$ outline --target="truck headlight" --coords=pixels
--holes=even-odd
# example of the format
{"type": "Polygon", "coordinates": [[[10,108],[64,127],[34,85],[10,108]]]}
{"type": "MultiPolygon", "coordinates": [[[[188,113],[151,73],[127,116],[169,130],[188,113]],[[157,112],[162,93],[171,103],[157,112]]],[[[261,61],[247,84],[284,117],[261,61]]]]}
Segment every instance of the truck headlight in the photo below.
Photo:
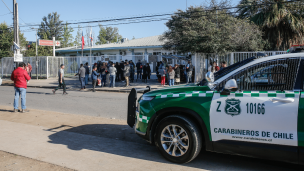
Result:
{"type": "Polygon", "coordinates": [[[141,100],[146,101],[150,101],[154,99],[156,97],[150,96],[142,96],[141,100]]]}

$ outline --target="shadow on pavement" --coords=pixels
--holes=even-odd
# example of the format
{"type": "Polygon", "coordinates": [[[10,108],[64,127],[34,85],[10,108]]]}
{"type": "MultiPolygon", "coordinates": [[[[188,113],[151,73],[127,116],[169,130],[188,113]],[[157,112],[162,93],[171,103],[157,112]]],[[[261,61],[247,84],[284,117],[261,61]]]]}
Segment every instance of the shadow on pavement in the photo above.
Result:
{"type": "MultiPolygon", "coordinates": [[[[126,125],[102,124],[93,124],[89,125],[85,125],[74,127],[67,125],[60,125],[62,126],[44,130],[54,132],[49,138],[50,139],[49,143],[66,145],[70,150],[80,150],[84,149],[97,151],[112,154],[133,158],[163,163],[174,164],[164,159],[157,150],[156,147],[151,145],[140,138],[135,134],[133,129],[126,125]]],[[[202,151],[196,159],[189,163],[181,165],[182,166],[210,170],[284,170],[304,170],[303,166],[274,161],[264,160],[240,156],[235,156],[231,155],[202,151]]]]}

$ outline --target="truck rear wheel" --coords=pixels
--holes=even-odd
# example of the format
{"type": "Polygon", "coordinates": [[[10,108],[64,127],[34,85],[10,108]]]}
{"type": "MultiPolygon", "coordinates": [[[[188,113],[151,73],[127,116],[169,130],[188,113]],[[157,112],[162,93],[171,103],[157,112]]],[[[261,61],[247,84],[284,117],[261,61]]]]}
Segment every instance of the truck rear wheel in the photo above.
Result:
{"type": "Polygon", "coordinates": [[[191,161],[198,155],[201,150],[202,144],[202,139],[201,134],[198,128],[195,123],[186,117],[183,116],[173,115],[165,118],[161,120],[156,129],[156,135],[155,139],[156,145],[161,154],[168,160],[175,163],[186,163],[191,161]]]}

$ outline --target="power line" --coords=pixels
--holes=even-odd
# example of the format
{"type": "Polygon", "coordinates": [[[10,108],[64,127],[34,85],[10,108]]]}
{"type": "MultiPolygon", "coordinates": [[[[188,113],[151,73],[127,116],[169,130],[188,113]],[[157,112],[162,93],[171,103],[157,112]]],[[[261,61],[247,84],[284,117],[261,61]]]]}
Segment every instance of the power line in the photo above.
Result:
{"type": "Polygon", "coordinates": [[[0,15],[0,16],[4,16],[12,13],[8,13],[6,14],[0,15]]]}
{"type": "Polygon", "coordinates": [[[13,14],[12,12],[3,0],[2,1],[10,12],[13,14]]]}

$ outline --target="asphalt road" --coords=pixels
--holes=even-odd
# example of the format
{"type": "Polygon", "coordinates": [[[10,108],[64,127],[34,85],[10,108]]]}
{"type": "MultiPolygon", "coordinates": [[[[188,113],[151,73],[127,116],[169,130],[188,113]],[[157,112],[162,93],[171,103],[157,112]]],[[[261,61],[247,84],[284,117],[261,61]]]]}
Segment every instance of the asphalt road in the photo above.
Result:
{"type": "MultiPolygon", "coordinates": [[[[119,93],[101,92],[79,91],[66,91],[70,94],[66,95],[62,95],[62,90],[58,90],[54,96],[51,89],[37,88],[27,88],[26,103],[27,108],[31,108],[36,109],[52,111],[74,114],[94,116],[108,118],[112,118],[126,120],[127,118],[127,112],[126,114],[128,93],[119,93]]],[[[13,110],[14,96],[14,88],[11,86],[0,86],[0,105],[12,106],[13,110]]],[[[21,103],[19,99],[19,108],[21,108],[21,103]]]]}
{"type": "MultiPolygon", "coordinates": [[[[74,114],[85,115],[126,120],[127,116],[126,112],[127,106],[127,100],[128,94],[126,93],[89,92],[69,91],[69,95],[65,96],[61,95],[62,91],[60,89],[57,94],[53,96],[50,89],[27,88],[27,107],[30,108],[50,111],[54,111],[74,114]]],[[[304,170],[303,166],[268,160],[257,159],[246,157],[215,153],[202,151],[196,159],[190,163],[183,165],[188,167],[188,170],[196,169],[215,170],[283,170],[304,170]]],[[[158,161],[167,162],[159,155],[154,146],[150,146],[144,141],[139,140],[134,142],[138,137],[134,134],[130,132],[130,134],[132,141],[127,141],[125,140],[121,142],[124,146],[125,143],[130,143],[136,146],[144,144],[145,148],[141,153],[137,150],[141,157],[146,158],[143,156],[153,156],[153,161],[158,161]]],[[[13,87],[0,86],[0,105],[11,106],[13,110],[14,91],[13,87]]],[[[123,137],[116,137],[122,140],[124,135],[120,135],[123,137]]],[[[95,136],[94,133],[88,135],[95,136]]],[[[112,132],[108,133],[112,135],[112,132]]]]}

